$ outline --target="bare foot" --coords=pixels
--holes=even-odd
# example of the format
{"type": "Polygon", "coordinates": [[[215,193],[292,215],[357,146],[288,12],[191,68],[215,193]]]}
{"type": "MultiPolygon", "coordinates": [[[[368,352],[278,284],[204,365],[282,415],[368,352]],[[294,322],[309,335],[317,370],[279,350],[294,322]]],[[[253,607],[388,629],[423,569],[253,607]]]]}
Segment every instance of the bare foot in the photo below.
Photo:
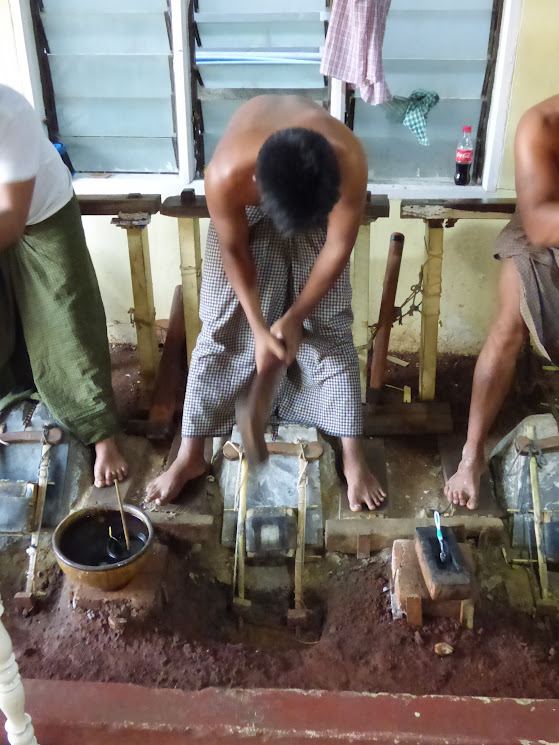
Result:
{"type": "Polygon", "coordinates": [[[163,473],[147,485],[145,503],[155,502],[156,505],[161,506],[175,500],[186,483],[204,474],[207,469],[207,465],[204,459],[204,438],[199,438],[183,439],[177,457],[168,470],[163,473]]]}
{"type": "Polygon", "coordinates": [[[104,440],[100,441],[95,444],[95,448],[96,456],[94,468],[94,486],[99,487],[112,486],[116,480],[121,481],[128,475],[128,467],[126,462],[119,450],[114,435],[104,440]]]}
{"type": "Polygon", "coordinates": [[[478,456],[470,458],[463,456],[456,473],[448,480],[445,486],[444,492],[449,502],[455,505],[464,506],[471,510],[477,509],[478,503],[480,478],[486,467],[485,461],[482,456],[478,456]]]}
{"type": "Polygon", "coordinates": [[[355,438],[342,438],[344,474],[346,478],[348,490],[348,498],[350,509],[355,512],[361,511],[363,503],[372,511],[381,506],[385,499],[386,495],[379,482],[369,469],[362,453],[359,440],[355,438]]]}

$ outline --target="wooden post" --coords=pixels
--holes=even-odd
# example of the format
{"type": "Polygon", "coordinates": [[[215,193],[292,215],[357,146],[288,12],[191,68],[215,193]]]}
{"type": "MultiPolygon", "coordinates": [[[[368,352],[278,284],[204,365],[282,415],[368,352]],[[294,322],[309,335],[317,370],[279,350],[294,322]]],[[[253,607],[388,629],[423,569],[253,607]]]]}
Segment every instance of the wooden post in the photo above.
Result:
{"type": "Polygon", "coordinates": [[[391,237],[383,286],[379,317],[374,344],[369,384],[371,389],[379,392],[383,385],[390,335],[395,316],[394,309],[404,242],[404,236],[400,233],[393,233],[391,237]]]}
{"type": "MultiPolygon", "coordinates": [[[[5,728],[10,745],[37,745],[30,716],[25,713],[25,702],[24,691],[9,635],[0,620],[0,710],[4,713],[6,720],[5,728]]],[[[0,599],[0,618],[5,611],[0,599]]]]}
{"type": "MultiPolygon", "coordinates": [[[[545,544],[542,525],[542,517],[538,475],[537,454],[530,454],[530,465],[529,463],[533,507],[534,525],[536,542],[540,584],[542,600],[547,601],[549,592],[548,587],[547,558],[545,550],[545,544]]],[[[532,425],[527,428],[527,436],[533,443],[536,438],[535,427],[532,425]]],[[[528,540],[532,540],[529,536],[528,540]]]]}
{"type": "Polygon", "coordinates": [[[189,365],[201,326],[199,315],[199,307],[201,280],[201,267],[202,263],[200,241],[199,218],[178,218],[179,241],[181,261],[181,270],[185,324],[186,332],[187,360],[189,365]]]}
{"type": "Polygon", "coordinates": [[[354,316],[353,331],[353,339],[358,352],[361,388],[362,402],[366,403],[367,373],[367,365],[369,334],[368,314],[369,310],[369,279],[370,257],[370,224],[360,226],[351,260],[352,308],[354,316]]]}
{"type": "Polygon", "coordinates": [[[438,332],[442,283],[443,235],[444,228],[441,220],[426,220],[425,246],[426,252],[426,259],[423,271],[423,290],[421,326],[420,353],[419,393],[421,400],[434,400],[435,394],[438,332]]]}
{"type": "Polygon", "coordinates": [[[137,341],[140,370],[146,393],[151,393],[154,384],[159,362],[159,357],[155,321],[155,312],[150,260],[148,236],[146,228],[128,227],[126,231],[128,244],[134,303],[134,320],[137,336],[137,341]]]}

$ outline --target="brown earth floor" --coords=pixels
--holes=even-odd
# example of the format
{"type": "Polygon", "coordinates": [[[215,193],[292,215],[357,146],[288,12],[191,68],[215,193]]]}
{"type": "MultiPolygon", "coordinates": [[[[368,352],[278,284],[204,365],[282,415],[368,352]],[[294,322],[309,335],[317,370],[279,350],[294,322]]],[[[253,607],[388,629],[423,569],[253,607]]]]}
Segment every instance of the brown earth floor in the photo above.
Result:
{"type": "MultiPolygon", "coordinates": [[[[403,621],[392,621],[387,590],[388,551],[362,562],[353,557],[327,555],[307,566],[308,602],[316,611],[317,625],[299,638],[284,629],[259,628],[246,623],[241,631],[229,608],[229,587],[217,581],[203,552],[187,543],[162,537],[170,549],[164,606],[147,619],[117,625],[105,614],[87,614],[71,608],[60,573],[47,550],[42,554],[40,583],[45,593],[43,610],[26,618],[16,614],[9,599],[21,583],[25,555],[18,540],[6,547],[0,559],[0,591],[6,605],[5,621],[24,677],[135,683],[147,686],[199,689],[209,686],[268,687],[465,695],[559,698],[559,637],[557,625],[511,607],[511,576],[527,582],[524,570],[508,570],[497,547],[477,554],[481,588],[473,632],[463,629],[453,621],[431,621],[420,631],[414,631],[403,621]],[[445,641],[454,647],[454,654],[439,659],[433,652],[435,642],[445,641]]],[[[439,396],[450,401],[459,432],[465,428],[474,360],[444,357],[439,368],[439,396]]],[[[133,348],[112,348],[117,398],[124,417],[132,416],[138,408],[138,373],[133,348]]],[[[507,431],[533,407],[511,397],[498,423],[498,430],[507,431]]],[[[407,369],[391,367],[392,384],[416,383],[416,357],[406,356],[411,362],[407,369]]],[[[413,450],[413,438],[407,439],[406,452],[413,450]]],[[[396,437],[389,448],[398,449],[396,437]]]]}

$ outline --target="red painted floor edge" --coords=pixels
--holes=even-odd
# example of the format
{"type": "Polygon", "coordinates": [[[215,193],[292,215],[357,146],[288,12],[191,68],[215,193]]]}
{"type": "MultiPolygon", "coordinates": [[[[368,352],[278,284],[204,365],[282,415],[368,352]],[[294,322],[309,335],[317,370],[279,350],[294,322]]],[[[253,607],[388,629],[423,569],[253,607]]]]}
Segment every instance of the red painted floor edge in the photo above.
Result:
{"type": "Polygon", "coordinates": [[[271,689],[244,690],[211,688],[196,692],[145,688],[133,685],[53,681],[25,680],[26,710],[32,717],[39,745],[107,745],[109,738],[119,745],[181,745],[192,743],[199,745],[279,743],[283,745],[361,743],[380,745],[499,745],[559,743],[559,700],[486,699],[443,696],[422,696],[271,689]]]}

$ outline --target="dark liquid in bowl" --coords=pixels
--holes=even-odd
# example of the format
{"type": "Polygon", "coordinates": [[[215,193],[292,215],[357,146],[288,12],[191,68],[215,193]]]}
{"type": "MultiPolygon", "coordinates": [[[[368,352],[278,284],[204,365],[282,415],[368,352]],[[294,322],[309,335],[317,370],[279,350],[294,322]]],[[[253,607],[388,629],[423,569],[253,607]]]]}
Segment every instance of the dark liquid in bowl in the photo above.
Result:
{"type": "Polygon", "coordinates": [[[116,510],[109,510],[85,515],[67,527],[59,542],[60,551],[67,560],[89,567],[107,566],[118,563],[139,553],[144,546],[148,538],[148,528],[143,521],[133,515],[126,513],[126,524],[128,529],[130,541],[130,552],[126,549],[120,512],[116,510]],[[113,535],[122,547],[122,553],[115,549],[114,542],[110,540],[109,526],[113,535]]]}

